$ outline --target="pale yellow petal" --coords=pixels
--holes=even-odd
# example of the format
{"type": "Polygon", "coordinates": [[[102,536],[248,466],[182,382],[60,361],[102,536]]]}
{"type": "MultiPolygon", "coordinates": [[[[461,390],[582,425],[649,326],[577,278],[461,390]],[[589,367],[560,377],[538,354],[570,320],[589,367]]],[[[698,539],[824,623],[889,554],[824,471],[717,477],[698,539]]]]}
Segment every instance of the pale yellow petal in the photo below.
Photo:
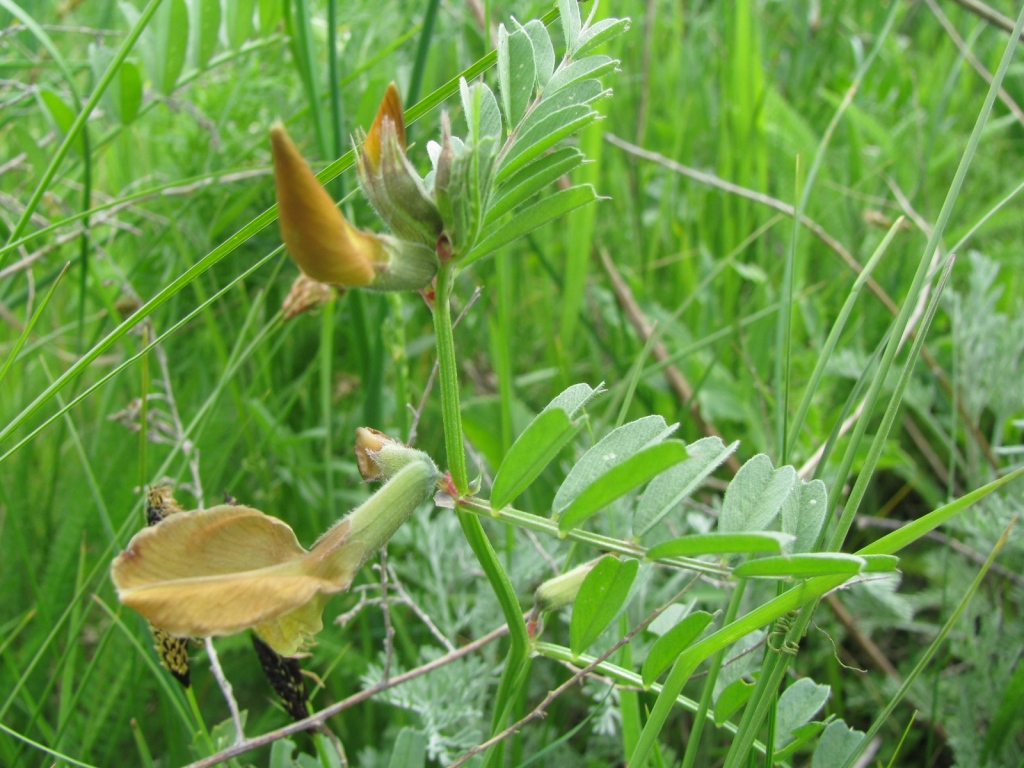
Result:
{"type": "Polygon", "coordinates": [[[291,528],[282,521],[249,507],[238,505],[222,505],[216,507],[171,515],[157,525],[143,529],[133,537],[128,546],[115,560],[111,571],[116,587],[124,589],[177,579],[226,574],[269,567],[301,558],[307,553],[299,544],[291,528]]]}
{"type": "Polygon", "coordinates": [[[292,656],[302,649],[323,628],[322,615],[323,609],[328,599],[327,595],[319,594],[307,603],[290,612],[270,621],[261,623],[255,626],[255,630],[267,644],[282,656],[292,656]]]}
{"type": "MultiPolygon", "coordinates": [[[[313,573],[314,565],[286,523],[244,506],[221,506],[207,510],[179,513],[137,534],[112,565],[112,577],[122,603],[138,611],[154,625],[178,636],[229,635],[261,623],[271,622],[311,602],[318,594],[338,592],[348,587],[348,582],[327,581],[313,573]]],[[[294,623],[296,633],[308,632],[313,622],[308,616],[297,622],[285,623],[281,631],[294,623]]],[[[292,640],[301,643],[301,634],[292,640]]]]}
{"type": "Polygon", "coordinates": [[[296,567],[289,565],[229,575],[177,580],[118,592],[121,602],[139,612],[153,624],[177,636],[208,636],[229,635],[277,618],[307,603],[323,589],[331,590],[331,584],[302,573],[286,573],[296,567]]]}

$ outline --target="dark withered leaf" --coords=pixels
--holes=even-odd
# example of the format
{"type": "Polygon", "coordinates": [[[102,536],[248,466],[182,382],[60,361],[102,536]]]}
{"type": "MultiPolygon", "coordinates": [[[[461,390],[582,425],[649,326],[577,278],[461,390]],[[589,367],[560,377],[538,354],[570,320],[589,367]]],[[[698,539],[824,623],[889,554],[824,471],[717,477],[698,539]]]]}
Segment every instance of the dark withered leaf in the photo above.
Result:
{"type": "Polygon", "coordinates": [[[298,659],[282,656],[277,653],[254,633],[252,637],[253,645],[265,674],[280,699],[287,712],[296,720],[301,720],[309,715],[307,707],[308,695],[305,682],[298,659]]]}

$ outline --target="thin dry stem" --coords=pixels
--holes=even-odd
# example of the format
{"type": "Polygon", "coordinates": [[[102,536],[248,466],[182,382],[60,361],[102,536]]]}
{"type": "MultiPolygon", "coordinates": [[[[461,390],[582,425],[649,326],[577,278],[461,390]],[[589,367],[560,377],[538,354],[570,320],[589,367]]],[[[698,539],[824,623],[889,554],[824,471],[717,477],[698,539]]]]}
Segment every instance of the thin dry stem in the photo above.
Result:
{"type": "Polygon", "coordinates": [[[444,666],[473,653],[508,633],[508,627],[503,625],[480,638],[453,652],[447,654],[435,660],[353,695],[322,710],[304,719],[254,738],[247,739],[240,743],[219,751],[207,757],[190,764],[184,768],[211,768],[229,759],[303,731],[315,729],[331,717],[371,698],[383,691],[414,679],[444,666]]]}
{"type": "MultiPolygon", "coordinates": [[[[705,173],[679,163],[658,153],[641,148],[610,133],[606,133],[605,138],[608,142],[633,155],[649,160],[696,181],[774,209],[792,217],[796,215],[795,207],[778,199],[726,181],[712,174],[705,173]]],[[[952,398],[953,388],[949,378],[926,346],[922,346],[920,354],[946,394],[956,401],[957,407],[965,425],[992,468],[998,470],[1000,465],[984,435],[964,409],[962,398],[952,398]]],[[[840,257],[855,274],[861,274],[862,267],[848,250],[819,224],[802,213],[799,221],[806,227],[823,243],[840,257]]],[[[873,278],[868,278],[866,284],[893,316],[899,315],[899,308],[873,278]]],[[[909,204],[904,207],[911,219],[918,215],[909,204]]],[[[907,333],[913,336],[915,324],[909,323],[907,333]]]]}
{"type": "Polygon", "coordinates": [[[206,637],[203,642],[209,659],[211,670],[227,702],[228,706],[235,729],[236,736],[235,745],[243,743],[245,739],[243,726],[237,702],[234,697],[232,687],[223,672],[211,637],[206,637]]]}
{"type": "Polygon", "coordinates": [[[573,674],[568,680],[549,692],[540,703],[529,713],[511,726],[479,745],[471,749],[449,764],[448,768],[457,768],[476,755],[517,733],[523,726],[536,719],[546,716],[546,708],[559,696],[592,672],[598,666],[644,629],[693,586],[700,579],[699,575],[691,579],[680,591],[664,604],[653,611],[642,621],[617,641],[607,650],[591,662],[573,674]]]}
{"type": "MultiPolygon", "coordinates": [[[[654,329],[639,307],[630,289],[617,270],[606,249],[599,248],[600,255],[616,296],[641,339],[645,344],[654,333],[654,329]]],[[[667,365],[663,370],[663,375],[675,394],[681,406],[688,409],[690,415],[699,431],[706,436],[715,436],[721,439],[722,435],[714,425],[704,419],[693,389],[682,373],[673,365],[667,365]]],[[[657,341],[652,346],[651,354],[659,362],[664,362],[670,355],[662,342],[657,341]]],[[[739,471],[740,465],[735,456],[730,455],[725,464],[733,475],[739,471]]]]}
{"type": "MultiPolygon", "coordinates": [[[[926,4],[938,20],[964,57],[988,85],[992,84],[993,78],[991,74],[971,51],[966,42],[960,35],[949,19],[934,0],[925,0],[926,4]]],[[[1024,125],[1024,112],[1004,88],[1000,86],[997,91],[998,97],[1020,123],[1024,125]]]]}
{"type": "Polygon", "coordinates": [[[440,630],[434,623],[429,616],[412,598],[408,593],[392,568],[388,566],[391,582],[391,587],[398,593],[401,603],[409,607],[413,612],[424,624],[435,638],[445,647],[447,651],[452,652],[456,650],[454,645],[440,630]]]}
{"type": "Polygon", "coordinates": [[[388,579],[389,573],[387,563],[387,544],[380,551],[380,564],[374,567],[380,572],[381,600],[380,604],[385,628],[385,636],[384,640],[385,654],[382,675],[382,679],[386,682],[390,677],[391,668],[394,652],[394,641],[395,633],[391,619],[388,591],[388,579]]]}

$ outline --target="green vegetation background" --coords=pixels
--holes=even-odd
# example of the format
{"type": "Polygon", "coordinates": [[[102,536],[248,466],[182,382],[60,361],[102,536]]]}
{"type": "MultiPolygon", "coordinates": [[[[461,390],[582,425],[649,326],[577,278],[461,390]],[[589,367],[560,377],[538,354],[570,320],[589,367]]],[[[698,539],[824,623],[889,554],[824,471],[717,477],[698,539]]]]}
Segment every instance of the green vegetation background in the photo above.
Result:
{"type": "MultiPolygon", "coordinates": [[[[230,285],[142,361],[132,364],[23,444],[32,429],[142,348],[147,336],[131,332],[96,359],[78,379],[0,445],[0,723],[18,734],[89,764],[181,765],[199,756],[184,699],[155,664],[144,622],[118,607],[106,574],[111,555],[141,523],[142,485],[167,480],[185,506],[216,503],[224,493],[289,520],[305,543],[365,496],[350,448],[352,430],[363,424],[406,438],[434,362],[430,315],[419,296],[348,295],[320,314],[283,323],[275,316],[297,271],[283,254],[230,284],[280,244],[276,225],[265,228],[180,291],[151,317],[150,340],[230,285]],[[136,402],[145,386],[152,395],[143,449],[136,402]]],[[[779,460],[776,319],[792,218],[605,140],[609,135],[789,205],[797,199],[825,130],[889,10],[880,3],[681,2],[625,0],[601,11],[633,18],[633,28],[606,51],[622,61],[600,122],[584,130],[579,143],[594,161],[573,175],[609,198],[534,234],[461,275],[457,311],[481,288],[456,332],[471,462],[488,476],[528,418],[570,383],[605,381],[611,390],[592,409],[602,428],[620,415],[662,414],[688,441],[703,436],[638,335],[601,257],[607,258],[695,391],[703,416],[748,458],[762,451],[779,460]]],[[[156,82],[150,40],[129,56],[145,85],[141,104],[107,98],[88,124],[91,147],[73,146],[26,233],[75,216],[88,184],[92,205],[113,204],[89,217],[84,237],[70,223],[5,254],[0,265],[0,359],[5,360],[66,261],[70,266],[0,386],[0,428],[9,425],[58,375],[130,313],[274,202],[266,128],[279,116],[319,166],[341,154],[331,135],[327,8],[310,2],[310,69],[293,55],[271,0],[227,2],[224,32],[205,67],[187,66],[168,89],[156,82]]],[[[900,304],[988,87],[972,64],[993,72],[1008,36],[950,1],[908,3],[831,139],[806,212],[834,245],[804,228],[796,244],[794,336],[788,353],[794,390],[799,393],[855,276],[839,250],[863,264],[899,214],[909,219],[874,275],[880,289],[900,304]]],[[[1022,458],[1024,235],[1019,201],[995,208],[1024,179],[1024,77],[1015,64],[946,232],[959,260],[927,347],[935,364],[921,364],[867,501],[861,543],[990,479],[1022,458]]],[[[827,711],[864,728],[940,625],[1022,499],[1019,486],[960,517],[953,530],[904,554],[899,592],[853,591],[840,597],[850,618],[827,606],[793,668],[834,688],[827,711]]],[[[971,764],[1020,657],[1023,546],[1017,533],[933,668],[883,733],[879,759],[889,759],[916,709],[898,765],[971,764]]],[[[416,65],[426,2],[348,0],[336,26],[343,134],[369,125],[386,83],[422,73],[421,95],[430,94],[489,51],[475,8],[492,22],[535,18],[549,9],[543,2],[440,4],[423,68],[416,65]]],[[[331,720],[355,765],[387,765],[399,728],[410,726],[429,735],[431,754],[444,762],[485,738],[499,650],[494,647],[331,720]]],[[[7,2],[0,5],[0,230],[6,239],[62,138],[74,99],[53,58],[25,27],[16,28],[7,2]]],[[[388,562],[419,609],[453,642],[479,637],[500,624],[500,612],[450,513],[438,509],[411,520],[389,547],[388,562]]],[[[876,292],[864,291],[801,434],[791,436],[787,462],[803,465],[847,414],[848,396],[892,319],[876,292]]],[[[80,95],[90,94],[98,69],[131,26],[117,2],[39,2],[22,6],[55,42],[80,95]]],[[[621,759],[614,698],[590,684],[556,701],[547,720],[529,726],[509,750],[513,766],[594,712],[586,733],[558,746],[549,765],[605,765],[621,759]]],[[[370,605],[344,628],[328,625],[306,666],[324,682],[315,703],[338,701],[381,675],[385,627],[379,608],[370,605]]],[[[217,642],[252,735],[286,723],[243,636],[217,642]]],[[[523,603],[552,569],[592,555],[491,526],[523,603]]],[[[394,607],[395,673],[439,655],[442,647],[410,606],[394,607]]],[[[224,701],[197,650],[193,678],[204,719],[210,727],[228,717],[224,701]]],[[[444,463],[436,390],[417,425],[416,444],[444,463]]],[[[53,759],[0,732],[0,766],[51,765],[53,759]]],[[[573,457],[545,473],[521,506],[543,513],[573,457]]],[[[566,677],[564,668],[536,662],[524,707],[566,677]]],[[[425,142],[437,136],[437,109],[413,126],[411,158],[426,167],[425,142]]],[[[662,736],[669,754],[685,742],[686,717],[680,713],[662,736]]],[[[370,589],[333,599],[327,618],[351,610],[370,589]]],[[[728,600],[722,587],[706,583],[697,596],[714,610],[728,600]]],[[[358,192],[348,210],[365,227],[377,222],[358,192]]],[[[719,732],[706,748],[709,765],[727,741],[719,732]]],[[[1003,756],[1016,765],[1024,745],[1018,735],[1003,756]]],[[[333,192],[354,190],[355,174],[345,173],[333,192]]],[[[564,637],[565,621],[553,620],[546,632],[564,637]]],[[[700,500],[714,507],[714,486],[700,500]]]]}

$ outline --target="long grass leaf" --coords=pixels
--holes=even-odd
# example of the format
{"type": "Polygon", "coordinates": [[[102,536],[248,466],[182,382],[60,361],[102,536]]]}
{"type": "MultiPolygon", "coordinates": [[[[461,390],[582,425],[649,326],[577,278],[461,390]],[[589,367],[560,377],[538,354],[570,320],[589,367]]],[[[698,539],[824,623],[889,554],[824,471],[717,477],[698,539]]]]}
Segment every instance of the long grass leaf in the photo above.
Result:
{"type": "MultiPolygon", "coordinates": [[[[146,25],[163,0],[150,0],[139,16],[138,20],[130,31],[113,57],[107,69],[97,83],[92,93],[73,123],[40,179],[21,216],[8,237],[8,243],[19,238],[27,226],[55,175],[58,168],[83,129],[90,115],[118,71],[120,66],[134,46],[146,25]]],[[[0,265],[4,262],[0,256],[0,265]]]]}
{"type": "Polygon", "coordinates": [[[870,743],[881,727],[885,725],[896,706],[903,700],[939,650],[974,596],[1008,538],[1016,519],[1015,515],[990,552],[983,565],[955,608],[926,650],[920,656],[912,671],[904,679],[899,689],[889,700],[876,717],[872,724],[862,738],[860,744],[846,759],[843,768],[850,768],[856,763],[859,756],[870,743]]]}

